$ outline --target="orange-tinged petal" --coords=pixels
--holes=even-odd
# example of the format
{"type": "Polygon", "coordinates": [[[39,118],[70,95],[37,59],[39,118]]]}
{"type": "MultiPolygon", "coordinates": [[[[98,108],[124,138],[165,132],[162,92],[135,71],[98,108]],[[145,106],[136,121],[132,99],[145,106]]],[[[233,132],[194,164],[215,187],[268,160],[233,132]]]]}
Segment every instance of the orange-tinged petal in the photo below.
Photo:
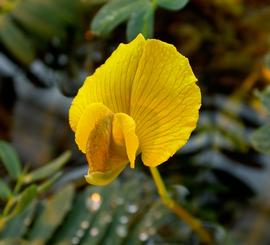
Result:
{"type": "Polygon", "coordinates": [[[126,153],[128,157],[130,164],[130,165],[133,169],[135,165],[135,161],[137,153],[139,146],[139,141],[137,136],[135,132],[136,128],[136,126],[135,122],[131,117],[126,114],[122,113],[116,113],[113,120],[113,137],[115,142],[123,144],[124,143],[126,149],[126,153]]]}
{"type": "Polygon", "coordinates": [[[122,145],[122,150],[114,150],[114,143],[112,133],[112,129],[113,115],[107,115],[98,122],[95,127],[90,134],[88,139],[87,146],[86,154],[87,160],[89,164],[89,168],[88,175],[85,177],[88,183],[96,185],[105,185],[109,183],[115,179],[120,173],[124,168],[127,165],[128,161],[125,150],[125,146],[122,145]]]}
{"type": "Polygon", "coordinates": [[[140,141],[140,147],[142,154],[142,160],[145,165],[154,167],[162,163],[175,153],[179,148],[185,144],[196,125],[198,117],[198,113],[201,103],[201,98],[200,91],[195,83],[196,79],[192,71],[187,58],[178,53],[174,46],[157,40],[147,40],[137,70],[132,89],[130,115],[136,123],[136,132],[140,141]]]}
{"type": "Polygon", "coordinates": [[[99,121],[108,115],[113,116],[113,114],[107,107],[100,103],[95,103],[88,105],[88,107],[84,110],[83,114],[80,118],[75,134],[75,140],[80,150],[84,153],[86,153],[86,148],[88,139],[90,134],[96,126],[99,121]]]}
{"type": "Polygon", "coordinates": [[[141,57],[145,40],[142,35],[138,35],[137,38],[128,44],[120,44],[118,48],[113,52],[110,58],[108,58],[104,65],[100,66],[93,75],[89,76],[86,80],[73,101],[70,109],[69,116],[71,128],[76,132],[77,125],[81,117],[89,104],[94,103],[102,103],[115,113],[120,112],[129,113],[130,103],[130,96],[132,88],[132,84],[135,76],[140,58],[141,57]]]}
{"type": "Polygon", "coordinates": [[[133,167],[139,143],[135,131],[136,125],[133,119],[129,116],[123,113],[119,113],[113,114],[107,107],[102,104],[91,104],[86,110],[80,120],[77,127],[76,134],[77,143],[82,151],[83,149],[86,153],[87,160],[89,164],[89,170],[86,179],[89,183],[97,185],[103,185],[107,184],[117,177],[130,160],[133,167]]]}
{"type": "Polygon", "coordinates": [[[118,167],[111,170],[103,171],[97,171],[91,172],[90,169],[88,173],[85,177],[86,181],[90,184],[99,186],[103,186],[108,184],[112,182],[123,170],[126,166],[126,164],[123,164],[118,167]]]}

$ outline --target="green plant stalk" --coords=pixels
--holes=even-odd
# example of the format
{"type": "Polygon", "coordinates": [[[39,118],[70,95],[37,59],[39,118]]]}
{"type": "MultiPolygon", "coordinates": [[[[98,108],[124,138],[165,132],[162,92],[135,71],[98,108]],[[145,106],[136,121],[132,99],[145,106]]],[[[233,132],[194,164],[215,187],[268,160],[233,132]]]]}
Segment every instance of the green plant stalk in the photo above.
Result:
{"type": "Polygon", "coordinates": [[[14,194],[15,194],[19,193],[23,184],[23,180],[24,176],[22,174],[18,179],[14,189],[14,194]]]}
{"type": "Polygon", "coordinates": [[[193,231],[197,233],[201,239],[205,244],[212,244],[211,240],[212,240],[210,235],[207,230],[205,230],[200,221],[187,212],[185,209],[171,198],[167,190],[160,174],[157,168],[155,167],[149,167],[153,178],[157,188],[159,194],[164,204],[187,224],[193,229],[193,231]]]}
{"type": "Polygon", "coordinates": [[[21,175],[18,179],[15,186],[13,193],[8,199],[8,200],[3,211],[3,216],[7,216],[9,213],[11,209],[14,205],[16,201],[16,196],[14,195],[18,194],[21,189],[23,182],[23,175],[21,175]]]}
{"type": "Polygon", "coordinates": [[[17,199],[13,196],[11,196],[8,200],[6,204],[3,212],[3,216],[7,216],[8,215],[16,200],[17,199]]]}
{"type": "Polygon", "coordinates": [[[0,215],[0,232],[4,229],[6,224],[6,220],[5,217],[1,217],[0,215]]]}

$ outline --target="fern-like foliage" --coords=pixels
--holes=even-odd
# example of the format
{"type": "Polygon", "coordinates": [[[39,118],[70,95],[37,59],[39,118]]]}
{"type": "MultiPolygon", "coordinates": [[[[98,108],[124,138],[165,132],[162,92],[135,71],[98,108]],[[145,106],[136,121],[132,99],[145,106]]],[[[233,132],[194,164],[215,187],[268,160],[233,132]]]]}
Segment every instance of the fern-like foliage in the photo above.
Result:
{"type": "MultiPolygon", "coordinates": [[[[145,175],[137,174],[133,172],[123,181],[116,181],[108,186],[104,187],[98,187],[90,186],[81,188],[77,191],[73,185],[69,184],[60,188],[56,193],[45,199],[41,200],[35,200],[18,216],[7,224],[4,230],[0,233],[1,245],[9,245],[14,244],[18,245],[31,244],[85,245],[92,244],[118,245],[123,244],[133,245],[140,244],[198,244],[199,241],[187,225],[180,220],[165,207],[160,201],[155,189],[152,181],[145,175]]],[[[226,240],[224,230],[216,226],[212,225],[212,232],[218,244],[226,240]]]]}

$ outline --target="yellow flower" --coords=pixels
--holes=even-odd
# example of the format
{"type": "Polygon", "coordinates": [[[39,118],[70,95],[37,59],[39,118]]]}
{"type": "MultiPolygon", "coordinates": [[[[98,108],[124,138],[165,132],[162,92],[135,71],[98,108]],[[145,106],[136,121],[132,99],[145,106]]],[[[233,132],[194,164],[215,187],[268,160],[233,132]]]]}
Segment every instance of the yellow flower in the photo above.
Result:
{"type": "Polygon", "coordinates": [[[72,103],[69,114],[71,128],[75,133],[75,140],[80,150],[85,153],[89,166],[89,170],[86,178],[87,182],[96,185],[104,185],[109,183],[118,176],[128,163],[133,169],[136,156],[141,153],[143,163],[147,166],[154,167],[164,162],[186,143],[192,131],[196,126],[201,100],[200,90],[196,83],[196,79],[189,64],[188,59],[179,53],[174,46],[158,40],[152,39],[146,40],[141,34],[128,44],[120,44],[119,46],[102,66],[97,69],[94,74],[87,78],[72,103]]]}

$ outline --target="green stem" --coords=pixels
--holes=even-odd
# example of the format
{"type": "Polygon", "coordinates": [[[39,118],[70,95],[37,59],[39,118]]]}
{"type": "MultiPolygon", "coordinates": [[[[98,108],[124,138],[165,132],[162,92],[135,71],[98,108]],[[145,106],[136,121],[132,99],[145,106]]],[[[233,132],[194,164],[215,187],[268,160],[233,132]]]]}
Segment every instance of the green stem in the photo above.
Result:
{"type": "Polygon", "coordinates": [[[5,217],[1,217],[0,215],[0,232],[4,229],[6,224],[6,220],[5,217]]]}
{"type": "Polygon", "coordinates": [[[18,194],[21,189],[23,182],[23,175],[19,177],[16,184],[12,195],[9,197],[4,209],[3,214],[3,216],[7,216],[9,213],[11,209],[16,201],[16,194],[18,194]]]}
{"type": "Polygon", "coordinates": [[[18,192],[20,191],[23,184],[24,175],[23,177],[23,175],[19,177],[15,186],[14,190],[14,194],[20,193],[18,192]]]}
{"type": "Polygon", "coordinates": [[[211,244],[211,237],[207,230],[205,230],[201,223],[198,219],[195,218],[190,214],[182,207],[171,198],[168,192],[157,168],[153,167],[150,167],[150,170],[155,183],[159,194],[164,204],[173,212],[192,228],[199,236],[204,243],[207,244],[211,244]]]}
{"type": "Polygon", "coordinates": [[[15,198],[16,197],[12,196],[8,199],[8,201],[5,206],[3,213],[3,216],[7,216],[9,213],[15,202],[15,198]]]}

